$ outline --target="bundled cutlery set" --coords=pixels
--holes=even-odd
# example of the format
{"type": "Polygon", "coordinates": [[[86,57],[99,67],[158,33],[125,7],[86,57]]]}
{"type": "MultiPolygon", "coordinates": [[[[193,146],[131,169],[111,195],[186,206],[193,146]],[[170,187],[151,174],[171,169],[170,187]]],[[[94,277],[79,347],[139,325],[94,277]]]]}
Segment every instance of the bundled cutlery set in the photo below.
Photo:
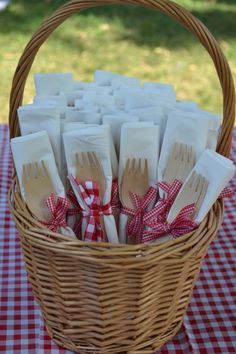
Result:
{"type": "Polygon", "coordinates": [[[219,197],[230,196],[230,191],[225,187],[235,174],[235,167],[232,161],[215,152],[221,120],[217,115],[200,109],[193,101],[177,101],[175,92],[172,85],[148,82],[141,84],[140,80],[98,69],[94,76],[94,82],[88,83],[73,80],[72,74],[35,74],[36,95],[33,103],[19,107],[18,114],[22,136],[11,139],[11,147],[21,193],[31,213],[51,232],[58,232],[84,241],[139,244],[140,243],[161,242],[175,238],[194,230],[205,217],[212,206],[219,197]]]}

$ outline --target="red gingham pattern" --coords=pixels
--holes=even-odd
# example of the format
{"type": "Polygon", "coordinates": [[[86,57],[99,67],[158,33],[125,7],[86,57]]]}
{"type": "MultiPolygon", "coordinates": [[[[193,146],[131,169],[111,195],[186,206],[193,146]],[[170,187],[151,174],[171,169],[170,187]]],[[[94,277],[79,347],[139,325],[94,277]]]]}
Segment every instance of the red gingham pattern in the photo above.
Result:
{"type": "Polygon", "coordinates": [[[85,218],[87,223],[84,235],[84,240],[87,242],[104,242],[104,234],[102,229],[101,224],[100,218],[104,215],[112,215],[112,212],[110,204],[102,205],[101,199],[99,196],[99,187],[95,182],[91,181],[86,181],[82,183],[77,183],[80,193],[80,194],[88,209],[88,211],[82,211],[83,218],[85,218]]]}
{"type": "Polygon", "coordinates": [[[70,207],[67,212],[67,219],[68,221],[71,216],[74,219],[72,228],[75,234],[78,238],[81,238],[82,217],[82,210],[72,189],[67,193],[67,197],[70,203],[70,207]]]}
{"type": "Polygon", "coordinates": [[[157,222],[149,225],[150,229],[144,231],[143,233],[142,242],[148,242],[153,241],[159,237],[170,233],[175,238],[180,236],[186,234],[196,228],[197,224],[192,220],[191,216],[195,209],[195,204],[193,203],[182,208],[176,218],[170,223],[166,221],[157,222]]]}
{"type": "Polygon", "coordinates": [[[110,202],[113,214],[115,215],[119,210],[121,206],[119,196],[118,179],[116,178],[112,181],[111,196],[111,202],[110,202]]]}
{"type": "MultiPolygon", "coordinates": [[[[178,334],[161,349],[157,354],[235,354],[236,342],[236,322],[235,318],[236,308],[236,239],[235,235],[236,225],[236,198],[235,193],[232,199],[225,199],[225,218],[217,239],[210,246],[207,257],[203,263],[198,281],[193,292],[193,296],[182,326],[178,334]]],[[[58,347],[48,336],[40,316],[39,310],[27,281],[21,250],[14,223],[11,218],[7,203],[7,194],[11,179],[12,164],[9,155],[8,130],[6,126],[2,125],[0,131],[0,227],[1,234],[0,239],[0,354],[72,354],[72,352],[58,347]]],[[[236,162],[236,130],[234,136],[234,143],[232,151],[232,157],[236,162]]],[[[236,178],[230,184],[232,191],[236,191],[236,178]]]]}
{"type": "Polygon", "coordinates": [[[127,225],[127,234],[129,238],[134,240],[135,243],[139,243],[142,242],[142,235],[144,227],[143,219],[146,211],[151,202],[155,200],[157,196],[157,192],[156,188],[152,187],[151,186],[142,198],[137,194],[132,192],[129,193],[133,205],[133,209],[125,207],[122,208],[121,213],[130,216],[131,218],[127,225]]]}
{"type": "Polygon", "coordinates": [[[162,198],[157,201],[157,203],[154,208],[147,213],[146,214],[144,218],[144,222],[147,226],[151,223],[157,223],[155,222],[165,221],[167,217],[171,207],[174,201],[182,186],[182,182],[179,180],[175,179],[172,183],[162,182],[157,183],[157,186],[162,189],[165,193],[166,195],[162,198]]]}
{"type": "Polygon", "coordinates": [[[51,193],[47,199],[46,204],[51,213],[51,219],[48,221],[43,220],[39,221],[44,225],[47,226],[48,229],[54,232],[57,232],[59,227],[66,227],[67,225],[66,217],[68,209],[69,209],[69,203],[67,199],[66,198],[58,197],[53,193],[51,193]]]}

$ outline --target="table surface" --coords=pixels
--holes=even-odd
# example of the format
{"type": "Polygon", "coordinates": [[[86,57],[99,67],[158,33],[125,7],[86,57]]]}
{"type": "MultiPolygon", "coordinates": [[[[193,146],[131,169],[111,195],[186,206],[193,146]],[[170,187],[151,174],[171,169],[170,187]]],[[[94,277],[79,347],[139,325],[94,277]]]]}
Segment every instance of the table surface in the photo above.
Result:
{"type": "MultiPolygon", "coordinates": [[[[179,333],[160,350],[157,354],[195,354],[236,353],[236,195],[231,199],[225,201],[226,210],[223,224],[218,234],[218,238],[211,244],[206,258],[202,266],[201,272],[193,293],[193,296],[179,333]]],[[[15,354],[68,354],[72,352],[57,346],[48,336],[41,318],[39,309],[33,298],[22,259],[22,255],[19,241],[14,223],[11,218],[7,203],[7,193],[11,179],[12,166],[9,146],[8,129],[7,125],[0,125],[0,246],[0,353],[15,354]]],[[[235,132],[231,158],[236,161],[236,130],[235,132]]],[[[230,184],[232,190],[236,191],[236,177],[230,184]]]]}

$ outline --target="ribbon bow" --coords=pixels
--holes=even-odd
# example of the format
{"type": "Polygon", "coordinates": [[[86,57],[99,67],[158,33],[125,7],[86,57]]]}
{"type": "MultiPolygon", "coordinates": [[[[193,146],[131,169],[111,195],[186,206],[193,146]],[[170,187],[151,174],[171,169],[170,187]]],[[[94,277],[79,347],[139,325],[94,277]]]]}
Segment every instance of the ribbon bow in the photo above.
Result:
{"type": "Polygon", "coordinates": [[[83,218],[87,218],[87,223],[84,236],[84,240],[88,242],[96,241],[100,242],[104,241],[104,236],[103,231],[101,225],[100,217],[104,215],[112,215],[112,211],[111,208],[110,203],[105,204],[107,205],[102,205],[101,200],[99,196],[99,187],[95,182],[91,181],[87,181],[80,184],[77,182],[78,186],[81,196],[87,207],[86,210],[82,210],[83,218]]]}
{"type": "Polygon", "coordinates": [[[128,222],[127,228],[127,232],[128,236],[135,236],[135,241],[139,242],[143,232],[144,227],[143,220],[146,210],[150,203],[155,199],[157,195],[157,191],[155,187],[150,187],[142,199],[138,194],[130,192],[130,197],[134,208],[133,209],[125,207],[120,212],[133,218],[128,222]]]}
{"type": "Polygon", "coordinates": [[[157,222],[164,222],[166,219],[170,209],[179,191],[182,186],[182,182],[176,179],[171,183],[172,184],[165,182],[161,182],[157,183],[157,186],[161,188],[166,194],[166,197],[160,199],[154,208],[146,213],[143,220],[145,225],[149,226],[157,222]]]}
{"type": "Polygon", "coordinates": [[[47,199],[46,204],[51,213],[52,217],[51,220],[47,221],[44,220],[40,222],[45,225],[50,230],[57,233],[58,227],[65,227],[67,226],[66,217],[67,212],[69,208],[69,203],[67,199],[62,197],[58,197],[53,193],[51,193],[47,199]]]}
{"type": "Polygon", "coordinates": [[[191,217],[195,209],[195,204],[191,204],[186,206],[182,209],[181,210],[177,216],[171,223],[165,222],[160,222],[153,224],[151,229],[149,230],[144,231],[142,240],[143,242],[147,242],[152,241],[163,235],[170,233],[174,236],[174,238],[178,237],[191,231],[195,228],[197,227],[197,225],[191,217]]]}
{"type": "Polygon", "coordinates": [[[67,212],[67,216],[75,216],[76,218],[74,222],[73,229],[73,230],[77,236],[80,236],[82,223],[82,209],[72,189],[67,194],[67,196],[69,200],[73,207],[69,208],[67,212]]]}

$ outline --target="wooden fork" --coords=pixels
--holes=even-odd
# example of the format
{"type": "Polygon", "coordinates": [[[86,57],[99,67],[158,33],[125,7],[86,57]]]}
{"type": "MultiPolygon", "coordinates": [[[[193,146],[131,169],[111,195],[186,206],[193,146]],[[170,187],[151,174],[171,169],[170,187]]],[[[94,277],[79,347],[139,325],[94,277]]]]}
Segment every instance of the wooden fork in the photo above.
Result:
{"type": "MultiPolygon", "coordinates": [[[[106,182],[103,170],[101,163],[98,158],[96,153],[92,151],[93,152],[86,152],[76,153],[76,178],[79,182],[90,181],[96,182],[98,186],[99,190],[99,196],[103,204],[104,195],[106,190],[106,182]]],[[[106,236],[106,231],[103,217],[100,217],[101,226],[104,233],[105,238],[106,236]]]]}
{"type": "Polygon", "coordinates": [[[195,203],[195,210],[191,218],[195,218],[202,204],[204,199],[207,192],[209,182],[206,178],[199,174],[193,171],[190,177],[187,182],[180,191],[175,200],[170,210],[167,220],[168,222],[172,222],[178,214],[182,208],[188,205],[195,203]]]}
{"type": "Polygon", "coordinates": [[[55,191],[52,181],[44,161],[41,161],[41,163],[35,162],[30,163],[23,166],[22,175],[22,181],[24,186],[26,198],[27,205],[32,213],[40,220],[50,220],[51,214],[45,203],[45,201],[51,193],[55,191]]]}
{"type": "Polygon", "coordinates": [[[121,186],[121,201],[123,206],[133,209],[133,205],[130,198],[130,192],[136,193],[142,198],[145,194],[149,188],[148,163],[147,159],[143,159],[139,158],[140,159],[130,158],[132,159],[127,159],[126,164],[123,175],[123,178],[121,186]]]}
{"type": "Polygon", "coordinates": [[[194,150],[192,146],[186,144],[178,143],[177,142],[173,144],[168,160],[167,159],[167,164],[163,178],[164,182],[172,183],[174,179],[177,179],[183,182],[184,182],[189,174],[193,168],[195,164],[196,159],[196,155],[194,150]]]}
{"type": "Polygon", "coordinates": [[[97,184],[99,188],[99,195],[101,199],[102,200],[103,200],[106,189],[106,182],[103,170],[101,163],[98,158],[96,153],[92,151],[93,152],[86,152],[76,153],[76,179],[81,182],[87,181],[89,180],[97,183],[97,184]]]}

